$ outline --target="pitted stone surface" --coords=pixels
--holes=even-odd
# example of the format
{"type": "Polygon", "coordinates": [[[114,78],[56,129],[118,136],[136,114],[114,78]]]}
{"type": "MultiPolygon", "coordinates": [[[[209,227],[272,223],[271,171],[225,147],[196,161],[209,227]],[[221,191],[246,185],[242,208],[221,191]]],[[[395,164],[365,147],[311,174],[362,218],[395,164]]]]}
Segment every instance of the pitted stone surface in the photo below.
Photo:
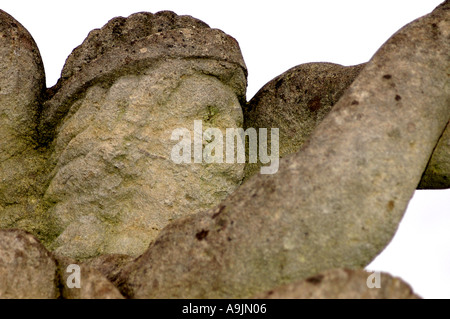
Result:
{"type": "MultiPolygon", "coordinates": [[[[308,139],[316,127],[331,110],[345,91],[360,73],[365,64],[347,67],[330,63],[307,63],[295,67],[285,72],[272,80],[259,90],[244,109],[244,128],[279,128],[279,154],[280,158],[292,153],[296,153],[308,139]]],[[[258,160],[258,163],[247,163],[245,170],[246,179],[259,171],[261,164],[258,160]]],[[[270,151],[271,141],[268,141],[268,148],[270,151]]]]}
{"type": "Polygon", "coordinates": [[[58,234],[50,246],[57,254],[83,259],[105,254],[126,254],[137,256],[144,252],[150,243],[170,221],[217,205],[241,183],[244,164],[175,164],[172,158],[172,149],[179,140],[171,141],[172,131],[181,128],[188,129],[193,139],[194,120],[202,120],[204,130],[210,127],[222,129],[242,127],[243,118],[240,100],[245,99],[246,69],[236,41],[219,30],[209,29],[206,24],[189,17],[179,17],[169,11],[153,15],[141,13],[125,19],[115,18],[100,30],[93,32],[69,58],[63,71],[63,76],[52,97],[44,106],[44,121],[51,119],[57,121],[52,124],[55,136],[51,146],[53,151],[50,161],[53,170],[49,177],[49,184],[44,197],[44,204],[58,234]],[[72,101],[70,92],[76,92],[77,99],[72,101]]]}
{"type": "MultiPolygon", "coordinates": [[[[448,90],[449,1],[445,1],[434,12],[407,25],[388,40],[365,66],[345,67],[324,63],[314,63],[296,67],[267,85],[250,104],[244,125],[241,105],[245,104],[246,67],[236,40],[196,19],[168,12],[135,14],[127,18],[115,18],[101,29],[94,30],[68,59],[58,85],[45,91],[45,75],[37,47],[28,32],[10,16],[0,10],[0,228],[19,228],[29,231],[58,256],[56,260],[31,234],[16,230],[2,230],[0,262],[4,273],[0,295],[7,298],[41,297],[46,298],[178,298],[200,298],[249,297],[333,268],[362,268],[390,242],[415,188],[448,188],[448,123],[450,115],[448,90]],[[178,141],[170,139],[176,129],[188,131],[191,148],[194,120],[202,120],[203,129],[220,128],[279,126],[282,132],[282,159],[278,173],[271,176],[254,176],[237,190],[244,176],[243,164],[174,163],[171,152],[178,141]],[[80,264],[85,268],[84,290],[76,292],[65,289],[63,269],[67,262],[80,264]]],[[[201,144],[205,150],[210,137],[201,144]]]]}
{"type": "Polygon", "coordinates": [[[450,5],[448,1],[433,12],[407,25],[390,38],[378,51],[334,107],[319,125],[301,151],[281,160],[279,172],[273,176],[257,175],[250,179],[216,208],[172,223],[166,228],[144,254],[122,272],[121,290],[133,298],[196,298],[249,297],[283,284],[300,280],[326,269],[337,268],[362,268],[381,252],[392,238],[433,151],[450,117],[448,89],[448,75],[443,65],[448,65],[450,19],[448,11],[450,5]]]}

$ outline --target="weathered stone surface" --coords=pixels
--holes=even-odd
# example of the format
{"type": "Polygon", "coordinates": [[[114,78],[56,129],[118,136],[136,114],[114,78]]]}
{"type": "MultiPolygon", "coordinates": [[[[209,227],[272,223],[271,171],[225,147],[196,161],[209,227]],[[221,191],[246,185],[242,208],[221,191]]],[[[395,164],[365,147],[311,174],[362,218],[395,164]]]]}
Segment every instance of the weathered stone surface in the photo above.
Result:
{"type": "Polygon", "coordinates": [[[190,17],[179,17],[169,11],[153,15],[141,13],[127,19],[115,18],[100,30],[93,31],[83,44],[75,50],[64,68],[63,77],[44,107],[40,133],[46,136],[54,135],[54,140],[49,144],[52,150],[49,166],[53,167],[42,203],[54,225],[53,232],[59,235],[49,246],[56,253],[80,260],[104,254],[125,254],[137,256],[144,252],[163,227],[170,221],[217,205],[242,182],[244,164],[175,164],[171,157],[172,148],[181,140],[171,141],[172,132],[178,128],[186,128],[193,135],[194,120],[203,119],[203,130],[212,127],[222,129],[242,126],[243,119],[240,101],[245,100],[246,70],[237,42],[219,30],[210,29],[204,24],[190,17]]]}
{"type": "Polygon", "coordinates": [[[86,264],[77,264],[76,261],[70,258],[62,256],[57,256],[59,285],[61,292],[61,298],[66,299],[125,299],[118,290],[101,272],[86,264]],[[76,283],[71,275],[75,273],[73,269],[69,268],[68,270],[69,265],[74,265],[79,266],[80,276],[79,288],[75,287],[69,287],[68,282],[76,283]]]}
{"type": "MultiPolygon", "coordinates": [[[[330,63],[308,63],[294,67],[275,78],[265,85],[251,100],[244,109],[244,128],[280,128],[279,143],[279,152],[280,158],[298,151],[308,139],[316,127],[331,110],[345,91],[359,74],[365,64],[346,67],[330,63]]],[[[437,145],[417,189],[437,189],[450,188],[450,130],[448,126],[437,145]]],[[[258,172],[262,164],[257,163],[246,163],[244,180],[258,172]]],[[[267,145],[270,150],[271,139],[267,145]]]]}
{"type": "MultiPolygon", "coordinates": [[[[330,63],[308,63],[294,67],[267,83],[250,101],[244,109],[244,128],[279,128],[279,153],[280,159],[286,155],[297,152],[306,141],[316,127],[330,111],[363,68],[365,64],[347,67],[330,63]]],[[[260,171],[261,162],[256,163],[247,163],[245,170],[245,179],[260,171]]],[[[270,150],[271,141],[268,141],[268,149],[270,150]]]]}
{"type": "MultiPolygon", "coordinates": [[[[367,284],[368,277],[375,274],[363,270],[333,269],[308,278],[306,280],[282,286],[256,296],[257,299],[420,299],[420,297],[414,293],[409,285],[401,279],[390,275],[386,273],[379,273],[379,280],[380,287],[369,288],[367,284]]],[[[369,281],[374,284],[376,279],[370,278],[369,281]]]]}
{"type": "Polygon", "coordinates": [[[245,101],[246,69],[238,44],[233,38],[189,16],[178,16],[172,12],[134,14],[128,18],[115,18],[101,29],[92,31],[86,40],[67,60],[61,80],[47,92],[48,98],[43,104],[45,76],[37,47],[28,32],[10,16],[1,11],[0,107],[2,124],[0,128],[0,228],[18,227],[31,231],[48,247],[60,254],[82,259],[105,253],[122,253],[140,255],[163,226],[173,219],[216,205],[241,183],[244,164],[228,165],[214,164],[174,165],[170,152],[177,141],[170,141],[174,128],[186,128],[192,131],[195,119],[204,119],[203,128],[216,127],[221,129],[242,126],[241,102],[245,101]]]}
{"type": "Polygon", "coordinates": [[[179,16],[169,11],[163,11],[155,14],[147,13],[139,13],[132,15],[127,19],[120,17],[112,19],[101,30],[93,30],[82,44],[74,50],[63,69],[61,78],[57,85],[49,90],[50,98],[45,104],[39,130],[41,143],[46,143],[55,136],[54,128],[69,111],[73,102],[83,96],[87,88],[100,81],[105,85],[110,85],[121,76],[136,75],[143,75],[152,67],[157,68],[162,62],[173,59],[192,60],[196,59],[206,60],[210,59],[218,62],[211,73],[201,67],[197,71],[216,77],[236,91],[239,99],[245,103],[246,77],[246,67],[236,40],[217,29],[211,29],[204,23],[189,16],[179,16]]]}
{"type": "Polygon", "coordinates": [[[45,88],[45,76],[42,61],[37,47],[32,37],[22,25],[4,11],[0,10],[0,228],[11,227],[18,227],[33,231],[39,227],[40,221],[32,218],[42,192],[42,179],[45,163],[45,153],[37,149],[36,136],[36,128],[40,111],[40,106],[45,88]]]}
{"type": "Polygon", "coordinates": [[[39,105],[45,88],[45,76],[42,61],[37,47],[33,39],[26,29],[17,21],[5,12],[0,10],[0,84],[0,101],[2,116],[2,149],[3,152],[11,152],[6,154],[1,154],[2,156],[20,153],[20,145],[7,145],[7,138],[24,139],[23,143],[29,142],[35,135],[35,131],[39,109],[39,105]]]}
{"type": "Polygon", "coordinates": [[[92,31],[88,38],[68,59],[58,84],[44,95],[45,76],[37,47],[29,34],[18,22],[0,10],[0,228],[19,227],[30,231],[58,254],[83,259],[107,253],[124,253],[137,256],[151,244],[150,249],[134,262],[133,256],[105,255],[82,263],[82,288],[78,290],[65,287],[67,265],[76,261],[60,256],[57,262],[33,236],[22,231],[0,231],[0,298],[57,298],[61,292],[63,298],[123,298],[111,281],[132,297],[247,297],[334,267],[363,267],[389,242],[421,176],[420,188],[448,188],[449,105],[448,92],[449,1],[432,14],[405,27],[384,45],[345,93],[362,66],[346,68],[326,63],[299,66],[268,85],[275,93],[267,91],[251,102],[246,127],[281,127],[282,156],[304,145],[301,151],[284,159],[277,175],[255,177],[215,209],[200,212],[219,203],[238,186],[243,176],[243,165],[190,164],[174,165],[169,156],[176,141],[169,141],[173,129],[184,127],[191,131],[194,120],[203,119],[204,128],[217,127],[222,129],[242,126],[241,103],[245,102],[246,70],[237,42],[219,30],[211,29],[201,21],[169,12],[136,14],[129,17],[112,19],[103,29],[92,31]],[[306,92],[299,101],[292,92],[306,92]],[[299,80],[298,71],[308,83],[299,80]],[[160,230],[177,218],[158,236],[160,230]]]}
{"type": "Polygon", "coordinates": [[[22,230],[0,230],[0,298],[5,299],[50,299],[57,298],[59,294],[56,285],[56,263],[53,257],[33,235],[22,230]]]}
{"type": "Polygon", "coordinates": [[[375,55],[328,115],[322,121],[299,153],[286,157],[281,161],[278,173],[274,175],[257,175],[250,179],[216,208],[170,223],[144,254],[121,273],[121,288],[125,294],[135,298],[185,298],[249,297],[285,283],[294,282],[330,268],[362,268],[372,260],[390,241],[425,168],[434,148],[450,117],[447,70],[449,46],[449,1],[431,13],[405,26],[385,43],[375,55]]]}
{"type": "MultiPolygon", "coordinates": [[[[76,73],[81,71],[97,58],[108,55],[119,46],[126,47],[132,49],[135,43],[155,33],[166,32],[178,29],[190,28],[194,29],[199,28],[209,28],[209,26],[203,22],[190,16],[178,16],[174,12],[166,11],[162,11],[155,14],[148,12],[142,12],[136,13],[127,18],[121,17],[112,18],[103,28],[94,30],[90,32],[86,40],[80,46],[76,48],[68,58],[62,71],[61,80],[69,78],[76,73]]],[[[181,56],[186,50],[180,50],[181,56]]]]}
{"type": "Polygon", "coordinates": [[[448,123],[446,128],[435,148],[435,149],[419,184],[418,189],[441,189],[450,188],[450,123],[448,123]]]}

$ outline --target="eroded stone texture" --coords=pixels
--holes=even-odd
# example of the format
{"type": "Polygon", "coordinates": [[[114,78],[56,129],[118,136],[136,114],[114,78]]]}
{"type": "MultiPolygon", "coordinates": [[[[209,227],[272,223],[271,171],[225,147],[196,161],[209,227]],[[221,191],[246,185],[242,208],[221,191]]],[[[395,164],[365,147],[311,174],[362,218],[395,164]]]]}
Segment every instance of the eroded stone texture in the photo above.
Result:
{"type": "MultiPolygon", "coordinates": [[[[311,112],[313,122],[299,123],[289,107],[298,101],[284,92],[296,81],[268,83],[280,95],[267,97],[271,108],[259,108],[259,118],[284,128],[285,122],[305,127],[304,135],[286,130],[285,138],[293,137],[295,148],[304,145],[303,151],[284,159],[277,175],[255,177],[215,209],[199,212],[220,202],[238,186],[243,176],[243,165],[174,165],[170,158],[171,147],[178,141],[169,141],[173,129],[184,127],[192,132],[193,120],[203,119],[204,129],[211,127],[228,128],[242,126],[241,103],[245,102],[246,70],[237,42],[219,30],[211,29],[201,21],[169,12],[136,14],[127,18],[114,18],[102,29],[92,31],[88,38],[68,59],[59,83],[47,92],[49,97],[43,104],[45,79],[41,60],[36,45],[26,30],[6,13],[0,11],[0,221],[0,227],[19,227],[33,232],[48,247],[63,255],[81,259],[108,253],[140,254],[156,238],[144,255],[136,260],[122,255],[102,256],[82,264],[84,287],[78,291],[65,288],[65,266],[76,261],[60,257],[57,263],[47,250],[31,235],[22,231],[0,230],[0,296],[6,298],[57,298],[60,290],[64,298],[123,298],[110,281],[114,281],[129,297],[249,297],[288,282],[293,282],[328,268],[365,266],[390,240],[427,163],[428,167],[420,187],[448,187],[448,129],[442,134],[450,116],[447,77],[449,35],[448,0],[438,10],[401,30],[383,46],[305,143],[308,134],[337,100],[361,67],[344,68],[329,64],[321,64],[330,74],[310,72],[318,65],[301,66],[306,75],[319,74],[300,104],[311,112]],[[286,112],[277,114],[272,103],[277,98],[286,112]],[[346,80],[339,84],[331,70],[346,80]],[[174,219],[159,236],[159,231],[174,219]],[[270,109],[273,116],[263,116],[270,109]]],[[[285,144],[281,151],[292,152],[291,145],[285,144]]],[[[254,116],[255,126],[264,127],[254,116]]]]}
{"type": "Polygon", "coordinates": [[[242,126],[243,119],[240,101],[245,100],[246,70],[237,42],[219,30],[210,29],[204,24],[190,17],[179,17],[169,11],[153,15],[141,13],[126,19],[118,18],[112,20],[100,30],[93,31],[83,44],[74,51],[63,70],[63,78],[53,90],[51,99],[45,102],[40,132],[43,138],[55,137],[50,144],[52,154],[49,166],[53,168],[44,198],[44,206],[54,225],[54,231],[60,235],[48,246],[58,254],[83,259],[104,254],[125,254],[137,256],[146,250],[149,244],[170,221],[215,206],[236,188],[242,180],[244,164],[175,164],[172,158],[172,149],[181,139],[171,140],[172,132],[178,128],[187,128],[193,140],[194,120],[202,120],[204,130],[210,127],[222,129],[242,126]]]}
{"type": "MultiPolygon", "coordinates": [[[[347,67],[330,63],[308,63],[294,67],[267,83],[250,101],[244,109],[244,129],[253,128],[279,128],[279,153],[280,159],[286,155],[297,152],[306,141],[316,127],[330,111],[345,91],[359,74],[365,64],[347,67]]],[[[262,163],[248,163],[245,168],[245,179],[258,172],[262,163]]],[[[270,150],[271,140],[268,140],[268,149],[270,150]]]]}
{"type": "Polygon", "coordinates": [[[38,149],[36,141],[37,132],[36,128],[40,111],[40,106],[45,88],[45,76],[42,61],[37,47],[32,37],[22,25],[4,11],[0,10],[0,224],[0,228],[18,227],[33,231],[40,228],[43,219],[35,218],[35,210],[39,203],[39,199],[43,190],[42,178],[45,166],[45,152],[38,149]]]}
{"type": "Polygon", "coordinates": [[[278,173],[274,175],[257,175],[250,179],[216,208],[169,224],[144,254],[122,272],[121,290],[133,298],[186,298],[249,297],[283,284],[300,280],[326,269],[337,268],[361,268],[368,264],[391,240],[409,201],[412,196],[436,144],[450,117],[447,71],[449,46],[449,1],[432,13],[405,26],[382,46],[328,115],[324,118],[300,152],[282,159],[278,173]]]}
{"type": "Polygon", "coordinates": [[[143,39],[148,36],[156,33],[188,28],[194,29],[199,28],[210,28],[207,24],[190,16],[178,16],[173,12],[167,11],[163,11],[155,14],[148,12],[142,12],[136,13],[127,18],[121,17],[112,18],[103,28],[94,30],[90,32],[87,38],[80,46],[76,48],[68,58],[63,68],[61,76],[61,80],[67,79],[84,69],[87,66],[94,60],[100,57],[107,55],[113,51],[119,46],[124,46],[134,50],[133,45],[138,41],[143,39]]]}
{"type": "Polygon", "coordinates": [[[310,277],[303,281],[282,286],[256,296],[257,299],[420,299],[420,297],[414,293],[409,285],[401,279],[385,273],[376,274],[372,272],[367,272],[363,270],[333,269],[310,277]],[[372,288],[368,288],[368,280],[372,288]],[[375,283],[380,285],[375,288],[375,283]]]}
{"type": "MultiPolygon", "coordinates": [[[[251,100],[244,109],[244,128],[280,128],[279,145],[279,153],[280,157],[297,152],[307,140],[317,126],[330,111],[345,91],[359,74],[365,64],[346,67],[330,63],[307,63],[295,67],[283,73],[266,84],[251,100]]],[[[450,130],[448,126],[437,145],[417,189],[441,189],[450,187],[450,130]]],[[[258,160],[258,163],[247,163],[245,169],[245,180],[258,172],[262,164],[258,160]]],[[[266,146],[270,151],[271,139],[266,146]]]]}
{"type": "Polygon", "coordinates": [[[189,16],[179,16],[169,11],[163,11],[155,14],[147,13],[138,13],[126,18],[119,17],[111,20],[101,29],[93,30],[82,44],[73,51],[63,69],[61,78],[55,86],[49,90],[50,98],[45,104],[39,128],[41,143],[48,143],[55,135],[54,129],[68,112],[73,102],[83,96],[86,89],[97,82],[101,82],[106,86],[110,85],[122,75],[139,75],[145,73],[148,67],[160,64],[164,61],[175,59],[179,60],[186,59],[216,60],[220,64],[215,69],[224,68],[225,72],[209,72],[204,70],[205,74],[217,77],[237,92],[237,97],[245,103],[246,77],[246,67],[236,40],[217,29],[211,29],[204,23],[189,16]]]}
{"type": "Polygon", "coordinates": [[[22,230],[0,230],[0,299],[50,299],[57,298],[59,294],[56,283],[56,263],[54,258],[34,236],[22,230]]]}

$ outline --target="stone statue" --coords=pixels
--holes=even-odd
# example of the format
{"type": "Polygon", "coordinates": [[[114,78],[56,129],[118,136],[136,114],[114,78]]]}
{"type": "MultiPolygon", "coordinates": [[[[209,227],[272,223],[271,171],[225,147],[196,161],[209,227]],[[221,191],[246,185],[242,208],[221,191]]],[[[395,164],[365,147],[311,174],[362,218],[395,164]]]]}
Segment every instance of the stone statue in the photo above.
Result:
{"type": "MultiPolygon", "coordinates": [[[[179,16],[172,12],[138,13],[126,18],[114,18],[102,28],[93,30],[67,60],[57,85],[46,90],[45,75],[39,52],[30,34],[8,14],[0,10],[0,214],[0,237],[5,238],[0,255],[16,251],[31,259],[23,247],[32,246],[43,268],[33,287],[46,286],[43,295],[18,289],[12,296],[83,297],[104,298],[97,290],[83,290],[79,295],[55,290],[54,272],[62,272],[63,266],[76,262],[89,269],[85,278],[106,288],[109,297],[152,298],[243,298],[272,295],[268,291],[285,284],[292,284],[276,291],[276,295],[297,294],[295,283],[331,268],[363,268],[389,243],[416,188],[450,188],[448,56],[449,48],[449,0],[428,15],[409,24],[392,36],[366,64],[348,67],[327,63],[313,63],[297,66],[266,84],[250,102],[246,103],[246,67],[238,43],[232,37],[190,16],[179,16]],[[270,175],[257,174],[262,163],[219,163],[205,161],[217,136],[206,136],[204,131],[215,128],[225,136],[227,129],[279,128],[281,160],[278,173],[270,175]],[[173,149],[178,142],[177,128],[194,132],[181,142],[193,148],[192,162],[174,162],[173,149]],[[202,135],[201,143],[196,145],[196,133],[202,135]],[[195,122],[201,120],[202,128],[196,131],[195,122]],[[198,162],[195,149],[202,151],[198,162]]],[[[359,280],[361,273],[336,270],[315,277],[337,287],[345,280],[359,280]]],[[[415,298],[408,289],[394,295],[415,298]]],[[[8,256],[9,263],[1,269],[9,269],[15,261],[8,256]]],[[[215,147],[214,156],[227,151],[215,147]]],[[[308,296],[322,294],[320,288],[308,296]]],[[[312,287],[306,282],[297,287],[312,287]]]]}

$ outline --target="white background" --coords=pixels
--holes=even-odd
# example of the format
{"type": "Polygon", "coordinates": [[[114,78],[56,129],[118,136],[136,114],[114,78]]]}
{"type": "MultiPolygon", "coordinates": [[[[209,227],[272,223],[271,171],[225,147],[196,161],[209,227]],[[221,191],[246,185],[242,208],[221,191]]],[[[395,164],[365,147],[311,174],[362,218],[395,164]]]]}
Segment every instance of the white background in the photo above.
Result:
{"type": "MultiPolygon", "coordinates": [[[[38,45],[45,65],[48,87],[56,83],[65,60],[72,50],[81,43],[92,29],[101,27],[114,16],[126,16],[139,11],[156,12],[162,10],[171,10],[178,14],[188,14],[200,19],[214,28],[218,28],[238,39],[249,71],[247,98],[251,98],[265,83],[290,68],[302,63],[323,61],[351,65],[367,62],[376,51],[390,36],[407,23],[433,10],[442,1],[438,0],[380,0],[264,1],[194,1],[149,0],[145,1],[32,1],[8,0],[1,3],[0,8],[10,14],[29,30],[38,45]]],[[[369,265],[368,269],[386,271],[407,281],[420,296],[427,298],[450,298],[450,190],[437,191],[416,191],[397,233],[390,245],[369,265]]]]}

